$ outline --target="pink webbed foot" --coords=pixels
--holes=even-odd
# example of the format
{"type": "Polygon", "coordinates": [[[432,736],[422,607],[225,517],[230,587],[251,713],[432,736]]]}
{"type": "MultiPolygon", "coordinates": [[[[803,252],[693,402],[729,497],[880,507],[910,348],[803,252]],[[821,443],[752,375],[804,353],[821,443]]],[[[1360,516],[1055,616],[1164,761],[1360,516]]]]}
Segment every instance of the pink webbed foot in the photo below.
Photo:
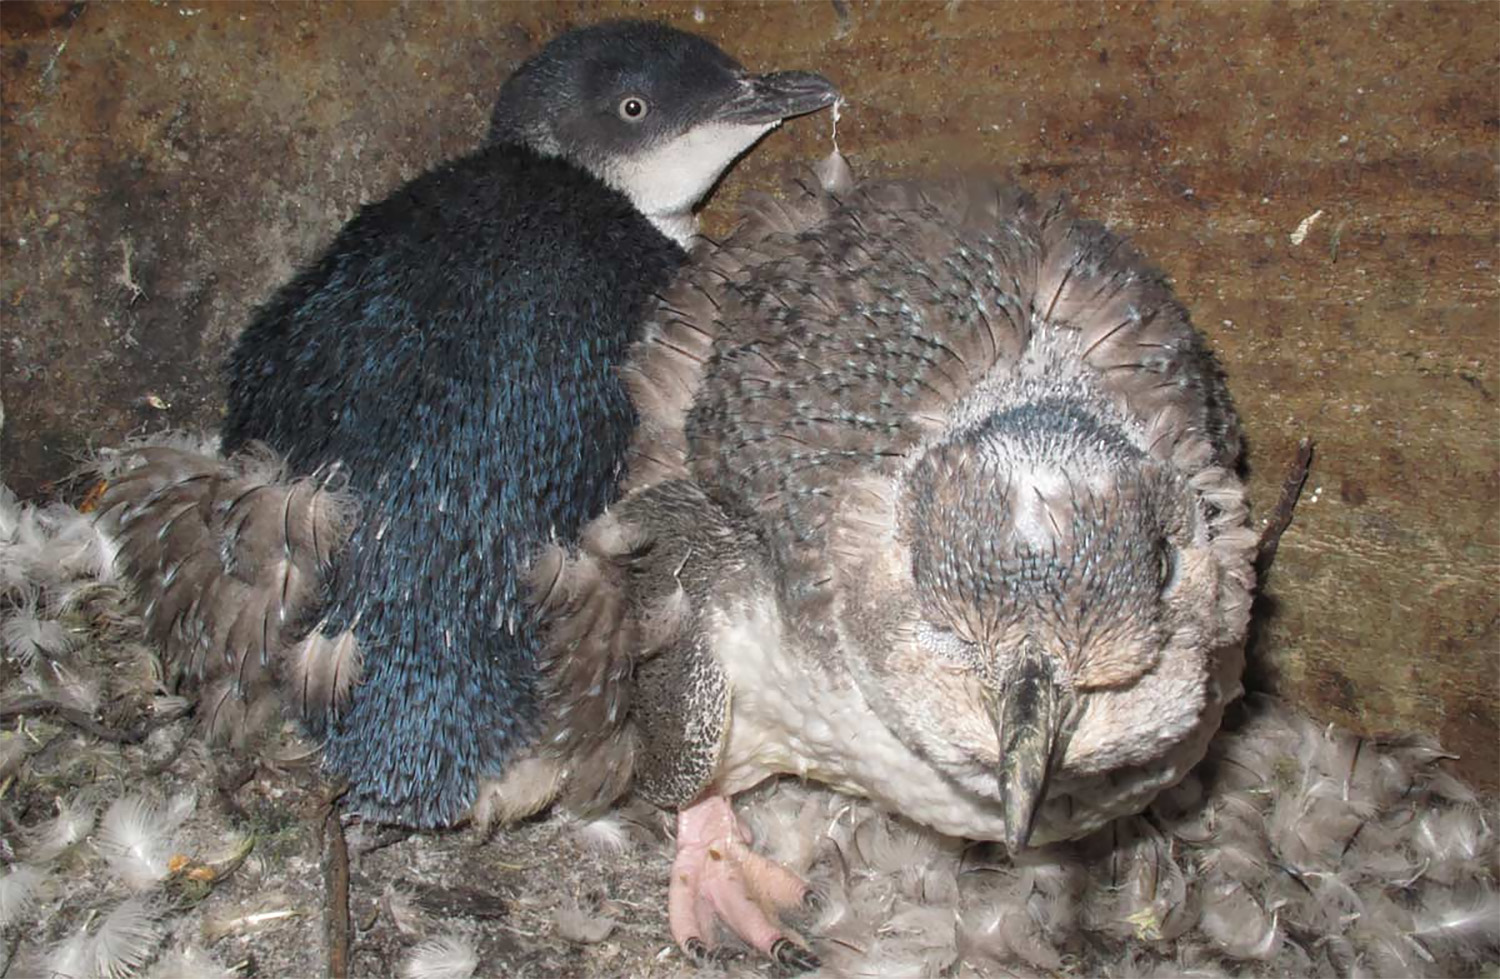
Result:
{"type": "Polygon", "coordinates": [[[669,887],[669,920],[673,938],[689,957],[701,962],[715,943],[715,921],[720,921],[734,934],[787,969],[802,972],[819,967],[820,959],[798,941],[788,937],[772,919],[778,910],[808,904],[812,893],[805,882],[785,868],[749,850],[748,836],[737,822],[728,798],[716,795],[678,812],[677,848],[669,887]]]}

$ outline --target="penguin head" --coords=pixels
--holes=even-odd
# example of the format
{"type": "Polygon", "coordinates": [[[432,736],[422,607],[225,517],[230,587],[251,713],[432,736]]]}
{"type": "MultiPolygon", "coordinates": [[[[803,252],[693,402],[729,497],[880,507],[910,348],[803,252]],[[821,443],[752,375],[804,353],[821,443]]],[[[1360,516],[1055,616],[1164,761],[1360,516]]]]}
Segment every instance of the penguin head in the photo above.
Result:
{"type": "Polygon", "coordinates": [[[492,117],[489,141],[523,144],[542,154],[565,158],[626,195],[637,209],[667,235],[685,246],[696,228],[692,210],[734,160],[780,121],[831,105],[838,92],[824,77],[808,72],[751,73],[708,40],[653,22],[619,21],[582,28],[559,36],[519,69],[503,86],[492,117]]]}
{"type": "Polygon", "coordinates": [[[1049,839],[1072,819],[1054,786],[1154,762],[1191,733],[1204,709],[1212,651],[1225,641],[1222,606],[1245,591],[1230,580],[1204,502],[1185,473],[1151,453],[1147,431],[1095,394],[1068,389],[1034,400],[1029,392],[942,433],[912,454],[898,479],[850,496],[851,508],[835,525],[849,580],[841,587],[840,627],[855,645],[849,661],[867,665],[862,687],[885,723],[965,790],[996,803],[1005,814],[1005,842],[1013,851],[1028,846],[1034,827],[1049,839]]]}

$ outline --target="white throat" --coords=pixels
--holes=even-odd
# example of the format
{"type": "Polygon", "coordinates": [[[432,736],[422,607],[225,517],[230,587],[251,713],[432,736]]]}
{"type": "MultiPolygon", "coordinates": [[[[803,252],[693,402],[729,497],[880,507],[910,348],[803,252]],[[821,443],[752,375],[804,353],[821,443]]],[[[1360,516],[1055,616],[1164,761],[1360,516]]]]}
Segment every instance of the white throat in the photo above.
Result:
{"type": "Polygon", "coordinates": [[[697,215],[691,211],[673,214],[647,215],[648,219],[661,233],[675,241],[685,250],[691,250],[693,240],[696,238],[699,224],[697,215]]]}
{"type": "Polygon", "coordinates": [[[736,158],[779,122],[749,125],[712,124],[695,127],[682,135],[654,146],[633,156],[608,162],[601,176],[609,184],[629,197],[635,207],[663,233],[687,249],[696,232],[698,223],[692,209],[736,158]]]}

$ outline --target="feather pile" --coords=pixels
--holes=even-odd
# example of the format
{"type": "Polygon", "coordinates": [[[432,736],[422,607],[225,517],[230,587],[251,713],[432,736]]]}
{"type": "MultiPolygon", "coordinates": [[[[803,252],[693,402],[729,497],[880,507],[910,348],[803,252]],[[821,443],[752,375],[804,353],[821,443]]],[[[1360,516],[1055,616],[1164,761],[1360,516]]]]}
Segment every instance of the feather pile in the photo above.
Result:
{"type": "MultiPolygon", "coordinates": [[[[1008,857],[997,846],[953,840],[885,815],[866,802],[786,780],[741,797],[740,812],[762,851],[808,877],[822,897],[821,911],[800,923],[830,975],[1377,976],[1470,976],[1491,973],[1500,957],[1500,850],[1495,809],[1444,770],[1442,750],[1422,738],[1377,743],[1315,723],[1272,699],[1246,701],[1193,773],[1139,816],[1119,820],[1087,839],[1008,857]]],[[[44,715],[26,715],[0,732],[0,799],[9,819],[0,834],[0,976],[220,976],[232,974],[195,943],[239,962],[250,919],[284,921],[293,900],[277,890],[273,910],[210,929],[207,914],[170,903],[173,858],[217,843],[202,843],[207,765],[198,760],[196,795],[180,779],[202,748],[194,741],[168,775],[138,776],[176,750],[188,721],[155,729],[137,746],[114,744],[44,715]]],[[[0,706],[45,700],[75,709],[102,727],[122,729],[181,714],[187,705],[164,691],[155,653],[113,579],[112,554],[89,517],[62,505],[28,508],[0,487],[0,706]]],[[[531,874],[526,903],[556,918],[521,955],[563,944],[592,951],[604,974],[669,974],[678,960],[660,957],[661,909],[637,901],[631,915],[598,913],[564,892],[557,871],[531,874]],[[617,958],[611,943],[634,941],[651,949],[617,958]]],[[[401,909],[392,890],[380,916],[406,950],[380,967],[385,974],[465,977],[479,969],[482,932],[470,933],[401,909]]],[[[635,852],[630,822],[613,816],[584,825],[559,817],[515,831],[645,881],[666,878],[668,852],[635,852]]],[[[424,853],[460,847],[463,861],[512,859],[508,845],[475,850],[452,835],[420,839],[424,853]]],[[[758,972],[760,959],[745,956],[712,968],[758,972]]],[[[304,864],[289,864],[280,884],[312,876],[304,864]]]]}
{"type": "MultiPolygon", "coordinates": [[[[0,706],[19,719],[0,733],[0,764],[6,832],[0,834],[6,866],[0,873],[0,927],[12,938],[0,950],[0,973],[9,977],[45,976],[49,979],[115,979],[142,974],[153,963],[185,975],[182,955],[159,959],[178,911],[165,889],[174,857],[190,847],[179,832],[197,807],[195,792],[167,793],[165,780],[144,792],[126,791],[124,773],[131,764],[155,760],[172,750],[164,727],[185,713],[185,704],[162,690],[158,660],[141,635],[141,624],[115,580],[115,551],[89,515],[61,503],[38,508],[23,504],[0,484],[0,706]]],[[[223,971],[201,953],[189,963],[195,976],[223,971]]]]}
{"type": "Polygon", "coordinates": [[[117,684],[107,684],[107,675],[88,670],[78,648],[86,617],[95,611],[109,615],[108,600],[119,596],[114,584],[114,548],[89,517],[62,503],[40,508],[21,504],[7,487],[0,483],[0,652],[20,673],[7,687],[9,695],[43,699],[92,714],[104,702],[132,692],[117,684]]]}
{"type": "Polygon", "coordinates": [[[1496,813],[1441,767],[1442,751],[1421,738],[1381,745],[1315,722],[1266,697],[1244,704],[1239,728],[1222,732],[1202,765],[1139,816],[1121,819],[1085,840],[1030,851],[1013,860],[997,845],[963,843],[881,814],[865,803],[786,783],[755,793],[740,810],[762,849],[809,877],[824,897],[824,911],[806,928],[832,975],[973,975],[1238,976],[1467,976],[1500,962],[1500,862],[1496,813]]]}

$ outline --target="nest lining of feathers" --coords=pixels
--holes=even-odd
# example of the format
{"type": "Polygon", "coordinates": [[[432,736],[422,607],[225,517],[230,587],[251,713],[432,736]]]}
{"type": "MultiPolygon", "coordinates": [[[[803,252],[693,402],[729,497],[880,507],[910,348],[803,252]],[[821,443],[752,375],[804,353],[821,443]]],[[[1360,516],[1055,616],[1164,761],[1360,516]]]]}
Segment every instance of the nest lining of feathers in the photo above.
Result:
{"type": "MultiPolygon", "coordinates": [[[[1378,743],[1318,724],[1267,697],[1239,704],[1201,765],[1139,815],[1118,820],[1082,841],[1045,847],[1010,860],[998,846],[948,839],[826,789],[784,781],[749,792],[738,804],[762,851],[808,877],[823,899],[817,916],[800,923],[832,975],[1016,975],[1457,976],[1486,974],[1500,956],[1500,861],[1495,808],[1445,770],[1443,750],[1423,737],[1378,743]]],[[[282,946],[320,955],[321,876],[291,841],[309,817],[278,797],[285,772],[271,776],[258,825],[215,804],[227,753],[211,754],[194,733],[185,698],[164,687],[159,660],[113,576],[113,554],[89,517],[61,504],[31,508],[0,487],[0,638],[4,643],[0,709],[38,702],[62,705],[100,730],[54,713],[15,711],[0,738],[0,853],[0,974],[11,976],[225,976],[290,962],[282,946]],[[98,732],[127,730],[140,738],[111,740],[98,732]]],[[[510,918],[466,917],[478,903],[426,909],[378,872],[379,852],[354,855],[355,974],[459,977],[504,971],[547,954],[582,975],[666,975],[696,971],[662,944],[665,876],[672,845],[649,814],[580,824],[558,815],[507,831],[478,851],[471,833],[417,836],[402,864],[440,876],[472,863],[496,879],[517,847],[576,856],[540,862],[505,899],[510,918]],[[358,954],[379,944],[383,958],[358,954]]],[[[710,969],[754,972],[759,960],[730,955],[710,969]]]]}

